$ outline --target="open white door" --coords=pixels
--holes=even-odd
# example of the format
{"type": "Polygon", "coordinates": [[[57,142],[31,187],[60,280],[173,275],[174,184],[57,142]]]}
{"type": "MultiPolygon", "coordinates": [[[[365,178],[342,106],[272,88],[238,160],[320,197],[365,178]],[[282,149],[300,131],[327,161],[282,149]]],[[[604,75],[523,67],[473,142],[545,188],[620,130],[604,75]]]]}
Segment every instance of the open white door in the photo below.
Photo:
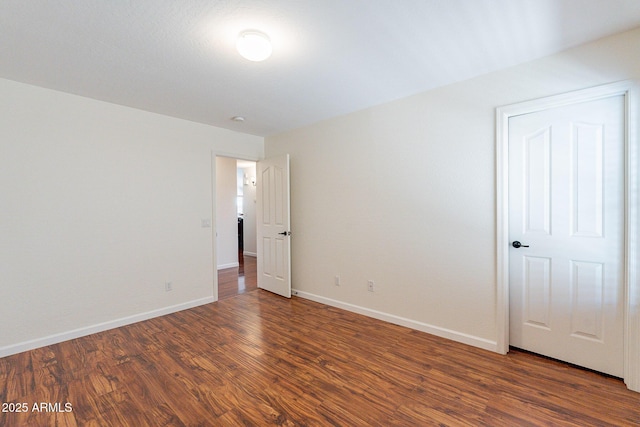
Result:
{"type": "Polygon", "coordinates": [[[257,283],[258,287],[288,298],[291,297],[290,217],[289,154],[277,157],[266,159],[257,163],[257,244],[257,283]]]}

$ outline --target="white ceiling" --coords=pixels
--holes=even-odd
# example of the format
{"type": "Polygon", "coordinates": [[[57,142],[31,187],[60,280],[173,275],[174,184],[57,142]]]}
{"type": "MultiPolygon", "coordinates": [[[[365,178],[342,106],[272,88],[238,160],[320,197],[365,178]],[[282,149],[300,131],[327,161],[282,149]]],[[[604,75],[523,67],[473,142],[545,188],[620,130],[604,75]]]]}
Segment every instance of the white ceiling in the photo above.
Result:
{"type": "Polygon", "coordinates": [[[640,26],[640,0],[216,0],[0,0],[0,77],[261,136],[270,135],[538,58],[594,39],[640,26]],[[270,35],[275,49],[271,58],[262,63],[252,63],[240,57],[234,49],[236,36],[245,29],[258,29],[270,35]],[[231,116],[246,116],[244,124],[231,121],[231,116]]]}

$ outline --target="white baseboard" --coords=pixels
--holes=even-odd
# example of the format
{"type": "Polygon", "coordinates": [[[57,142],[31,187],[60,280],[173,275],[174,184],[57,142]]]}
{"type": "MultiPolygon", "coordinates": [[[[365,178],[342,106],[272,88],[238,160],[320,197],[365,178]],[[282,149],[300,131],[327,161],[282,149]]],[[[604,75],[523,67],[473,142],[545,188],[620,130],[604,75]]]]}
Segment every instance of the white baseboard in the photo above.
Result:
{"type": "MultiPolygon", "coordinates": [[[[122,318],[45,337],[14,344],[0,348],[0,358],[77,338],[131,324],[157,317],[214,302],[215,297],[207,297],[196,300],[122,318]]],[[[465,344],[491,351],[497,352],[497,342],[489,340],[428,324],[378,311],[305,292],[293,289],[292,294],[296,296],[384,321],[417,330],[465,344]]]]}
{"type": "Polygon", "coordinates": [[[257,257],[257,253],[245,251],[244,250],[243,255],[246,256],[253,257],[257,257]]]}
{"type": "Polygon", "coordinates": [[[206,304],[216,301],[214,297],[207,297],[187,302],[118,319],[68,331],[3,347],[0,347],[0,358],[30,350],[78,338],[100,332],[150,319],[206,304]]]}
{"type": "Polygon", "coordinates": [[[217,270],[239,267],[239,262],[232,262],[234,263],[221,264],[217,266],[217,270]]]}
{"type": "Polygon", "coordinates": [[[425,332],[433,335],[494,352],[497,352],[497,342],[444,328],[409,319],[340,301],[293,289],[292,294],[296,296],[359,314],[374,318],[394,324],[425,332]]]}

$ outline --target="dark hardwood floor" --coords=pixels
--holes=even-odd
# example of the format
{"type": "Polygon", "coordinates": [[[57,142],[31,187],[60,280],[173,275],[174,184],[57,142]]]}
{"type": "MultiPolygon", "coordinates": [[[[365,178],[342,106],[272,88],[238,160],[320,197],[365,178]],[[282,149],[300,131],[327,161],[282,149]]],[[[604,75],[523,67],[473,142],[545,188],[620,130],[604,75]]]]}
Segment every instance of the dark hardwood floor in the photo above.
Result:
{"type": "Polygon", "coordinates": [[[255,257],[245,256],[240,251],[238,256],[239,262],[239,267],[224,269],[218,271],[218,299],[220,300],[228,298],[257,289],[257,269],[255,257]]]}
{"type": "Polygon", "coordinates": [[[27,404],[27,412],[0,412],[0,426],[263,426],[267,425],[304,426],[640,426],[640,394],[628,391],[620,380],[515,350],[503,356],[295,297],[289,300],[259,289],[213,303],[150,320],[0,359],[0,400],[7,404],[27,404]],[[58,405],[50,411],[33,411],[33,405],[42,402],[58,405]]]}

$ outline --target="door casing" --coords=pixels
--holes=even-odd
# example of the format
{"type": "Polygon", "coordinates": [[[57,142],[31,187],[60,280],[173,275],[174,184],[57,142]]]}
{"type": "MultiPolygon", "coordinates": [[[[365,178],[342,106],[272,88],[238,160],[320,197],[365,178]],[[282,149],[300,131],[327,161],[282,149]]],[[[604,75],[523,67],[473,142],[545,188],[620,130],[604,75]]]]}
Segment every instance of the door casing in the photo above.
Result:
{"type": "Polygon", "coordinates": [[[624,381],[629,389],[640,392],[640,285],[637,274],[640,233],[638,226],[639,178],[640,180],[638,138],[639,112],[637,96],[638,83],[633,81],[625,81],[496,108],[496,212],[497,216],[496,233],[496,324],[497,334],[496,351],[503,354],[509,351],[509,249],[508,150],[509,118],[515,116],[612,96],[623,95],[625,100],[625,197],[624,309],[624,381]]]}

